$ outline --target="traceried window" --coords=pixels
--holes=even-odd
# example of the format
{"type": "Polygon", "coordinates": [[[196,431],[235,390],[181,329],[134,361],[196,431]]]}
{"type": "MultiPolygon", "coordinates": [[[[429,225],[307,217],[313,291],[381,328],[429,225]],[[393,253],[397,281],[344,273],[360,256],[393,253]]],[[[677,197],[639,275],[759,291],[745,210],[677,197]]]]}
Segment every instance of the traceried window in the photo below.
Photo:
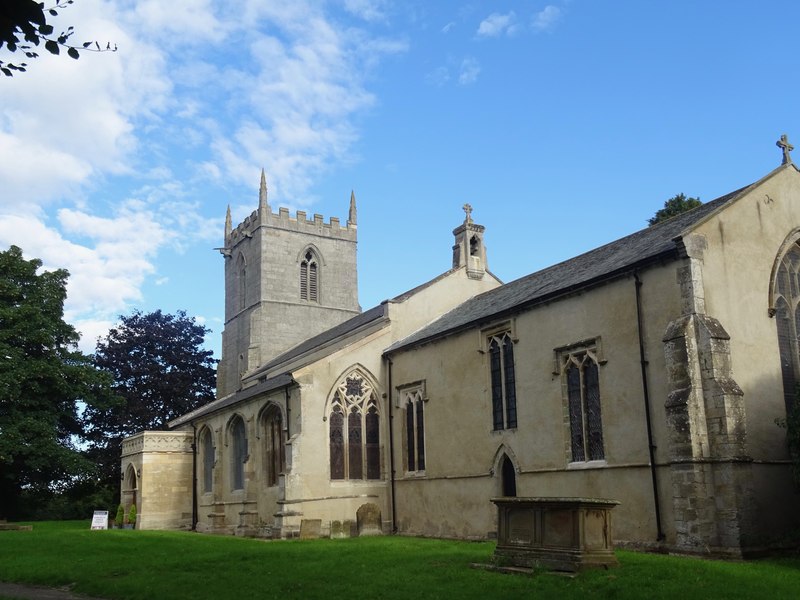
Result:
{"type": "Polygon", "coordinates": [[[236,416],[230,426],[231,450],[231,486],[232,490],[239,490],[244,488],[244,467],[248,457],[246,432],[243,418],[236,416]]]}
{"type": "Polygon", "coordinates": [[[791,410],[796,398],[798,379],[800,372],[800,350],[798,346],[798,335],[800,335],[800,243],[794,243],[781,260],[778,266],[773,294],[773,304],[776,320],[784,395],[787,412],[791,410]]]}
{"type": "Polygon", "coordinates": [[[517,428],[517,419],[513,341],[507,331],[490,337],[488,341],[489,364],[490,370],[493,423],[493,430],[517,428]]]}
{"type": "Polygon", "coordinates": [[[564,352],[560,355],[562,376],[566,389],[566,399],[568,407],[570,440],[571,462],[579,462],[605,460],[602,425],[598,360],[594,348],[584,347],[580,349],[564,352]]]}
{"type": "Polygon", "coordinates": [[[339,384],[333,395],[329,417],[330,476],[332,480],[340,480],[381,479],[380,417],[376,394],[371,385],[357,370],[353,370],[339,384]]]}
{"type": "Polygon", "coordinates": [[[203,493],[208,493],[212,492],[213,486],[213,472],[215,461],[215,452],[212,434],[209,429],[205,429],[201,437],[201,448],[203,460],[203,493]]]}
{"type": "Polygon", "coordinates": [[[314,253],[310,250],[307,250],[300,264],[300,296],[302,300],[307,300],[313,302],[318,302],[318,261],[314,253]]]}
{"type": "Polygon", "coordinates": [[[405,432],[406,468],[407,472],[420,472],[425,470],[426,457],[425,452],[424,413],[424,400],[421,387],[402,391],[402,403],[406,413],[405,432]]]}
{"type": "Polygon", "coordinates": [[[266,474],[266,481],[268,486],[276,486],[279,481],[279,476],[285,469],[285,452],[283,440],[283,435],[282,418],[280,410],[277,406],[272,405],[266,411],[264,417],[264,443],[266,474]]]}

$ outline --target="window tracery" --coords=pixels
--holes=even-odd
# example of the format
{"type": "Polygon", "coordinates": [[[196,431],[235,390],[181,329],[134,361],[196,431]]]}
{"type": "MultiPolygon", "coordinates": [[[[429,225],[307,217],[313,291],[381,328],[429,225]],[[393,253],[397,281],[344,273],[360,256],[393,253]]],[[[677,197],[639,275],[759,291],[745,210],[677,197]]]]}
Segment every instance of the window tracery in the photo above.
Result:
{"type": "Polygon", "coordinates": [[[372,385],[355,369],[341,381],[334,392],[329,415],[330,476],[332,480],[381,479],[380,445],[380,413],[376,395],[372,385]]]}

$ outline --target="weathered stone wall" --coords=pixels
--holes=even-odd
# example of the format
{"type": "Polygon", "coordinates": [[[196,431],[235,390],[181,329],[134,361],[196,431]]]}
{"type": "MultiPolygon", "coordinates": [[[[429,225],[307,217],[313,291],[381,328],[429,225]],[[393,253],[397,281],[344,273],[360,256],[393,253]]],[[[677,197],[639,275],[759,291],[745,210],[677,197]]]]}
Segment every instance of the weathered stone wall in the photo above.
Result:
{"type": "Polygon", "coordinates": [[[121,467],[123,475],[133,470],[136,474],[136,481],[131,486],[127,477],[123,485],[121,502],[127,513],[131,503],[137,502],[137,527],[143,529],[169,529],[190,528],[192,516],[192,433],[183,431],[167,432],[146,431],[127,438],[123,442],[121,467]]]}
{"type": "MultiPolygon", "coordinates": [[[[496,514],[489,498],[503,494],[497,456],[506,454],[513,459],[518,496],[604,497],[623,502],[614,512],[616,539],[656,544],[657,535],[646,426],[636,310],[636,283],[632,276],[512,316],[504,322],[490,323],[393,356],[394,425],[398,528],[401,533],[447,537],[484,538],[496,530],[496,514]],[[570,452],[568,414],[562,377],[556,366],[557,349],[592,339],[602,359],[599,368],[605,460],[573,463],[570,452]],[[513,333],[518,427],[493,432],[489,358],[483,341],[485,333],[505,326],[513,333]],[[404,471],[405,414],[396,389],[420,380],[426,384],[425,427],[426,468],[424,473],[404,471]]],[[[672,270],[662,267],[640,272],[646,358],[662,516],[666,535],[674,538],[670,516],[666,414],[664,407],[667,389],[661,337],[672,315],[680,313],[680,298],[672,270]]]]}
{"type": "Polygon", "coordinates": [[[267,206],[263,206],[248,217],[226,237],[223,253],[225,260],[226,321],[222,344],[222,357],[218,369],[218,398],[227,395],[240,387],[242,375],[306,339],[336,325],[360,312],[358,299],[356,247],[358,230],[353,222],[341,227],[338,217],[324,223],[321,214],[308,218],[304,211],[297,211],[296,217],[290,217],[287,209],[281,208],[278,213],[272,213],[267,206]],[[318,297],[316,301],[302,299],[300,295],[300,264],[307,249],[312,249],[318,261],[318,297]],[[242,265],[245,273],[244,283],[241,277],[242,265]]]}

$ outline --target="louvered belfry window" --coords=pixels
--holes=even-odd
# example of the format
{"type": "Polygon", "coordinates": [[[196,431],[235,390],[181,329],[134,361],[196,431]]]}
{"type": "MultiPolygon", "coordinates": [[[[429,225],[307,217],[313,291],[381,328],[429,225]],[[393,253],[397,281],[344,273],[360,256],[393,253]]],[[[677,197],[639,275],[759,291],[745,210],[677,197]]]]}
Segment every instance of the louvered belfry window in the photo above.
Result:
{"type": "Polygon", "coordinates": [[[318,280],[318,262],[313,252],[308,250],[300,264],[300,295],[301,299],[313,302],[318,302],[318,291],[319,287],[318,280]]]}

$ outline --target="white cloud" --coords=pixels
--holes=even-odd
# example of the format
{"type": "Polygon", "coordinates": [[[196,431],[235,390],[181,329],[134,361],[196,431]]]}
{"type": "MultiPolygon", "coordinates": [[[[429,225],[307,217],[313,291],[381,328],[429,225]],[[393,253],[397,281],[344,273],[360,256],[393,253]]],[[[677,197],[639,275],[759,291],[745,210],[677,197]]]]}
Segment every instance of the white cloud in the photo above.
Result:
{"type": "MultiPolygon", "coordinates": [[[[215,196],[210,203],[208,186],[225,193],[243,186],[257,192],[257,177],[263,165],[269,174],[271,199],[280,202],[309,203],[308,192],[316,177],[337,162],[348,161],[358,133],[353,118],[376,102],[366,85],[368,75],[384,56],[406,52],[407,40],[381,37],[335,20],[329,4],[300,0],[191,0],[123,2],[82,0],[62,12],[55,26],[75,24],[77,44],[89,39],[118,44],[118,53],[83,53],[78,61],[45,53],[3,88],[0,110],[0,245],[18,244],[29,257],[39,257],[50,266],[70,269],[67,313],[90,337],[90,345],[117,316],[141,301],[145,281],[165,282],[156,265],[164,250],[182,252],[195,242],[218,241],[226,201],[215,196]]],[[[367,22],[386,18],[387,3],[383,0],[347,0],[339,7],[367,22]]]]}
{"type": "Polygon", "coordinates": [[[512,35],[517,32],[518,28],[515,22],[516,18],[516,14],[512,11],[507,14],[493,13],[481,22],[476,33],[477,37],[496,37],[502,35],[512,35]]]}
{"type": "Polygon", "coordinates": [[[385,20],[386,16],[385,12],[386,6],[385,0],[344,0],[345,9],[354,15],[366,21],[381,21],[385,20]]]}
{"type": "Polygon", "coordinates": [[[534,15],[533,24],[534,31],[548,31],[552,29],[560,18],[562,14],[561,9],[553,5],[548,5],[542,10],[534,15]]]}
{"type": "Polygon", "coordinates": [[[459,76],[458,80],[460,85],[468,85],[476,82],[481,69],[477,60],[468,57],[463,60],[460,66],[459,76]]]}
{"type": "Polygon", "coordinates": [[[441,66],[426,74],[425,78],[428,83],[434,85],[438,87],[444,86],[450,79],[450,75],[448,67],[441,66]]]}

